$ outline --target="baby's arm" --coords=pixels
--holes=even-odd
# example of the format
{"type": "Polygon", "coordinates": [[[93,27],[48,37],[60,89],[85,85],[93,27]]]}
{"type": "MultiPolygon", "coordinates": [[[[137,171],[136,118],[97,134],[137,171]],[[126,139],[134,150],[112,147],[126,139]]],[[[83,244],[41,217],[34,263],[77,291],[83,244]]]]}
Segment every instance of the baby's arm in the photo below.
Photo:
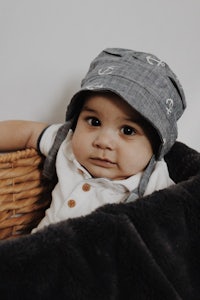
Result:
{"type": "Polygon", "coordinates": [[[19,149],[32,148],[37,148],[37,142],[39,137],[41,133],[48,125],[44,123],[30,121],[14,120],[12,121],[1,121],[0,124],[0,151],[19,150],[19,149]]]}

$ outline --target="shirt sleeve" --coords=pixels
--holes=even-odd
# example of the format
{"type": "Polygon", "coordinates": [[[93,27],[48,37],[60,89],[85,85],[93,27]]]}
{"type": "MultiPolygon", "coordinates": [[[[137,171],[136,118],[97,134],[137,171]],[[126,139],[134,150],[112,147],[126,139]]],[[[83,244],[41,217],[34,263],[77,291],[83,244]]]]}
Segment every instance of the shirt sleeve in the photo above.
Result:
{"type": "Polygon", "coordinates": [[[63,124],[53,124],[46,128],[45,129],[41,134],[38,140],[38,150],[45,156],[47,156],[49,151],[51,148],[53,144],[58,130],[63,124]]]}

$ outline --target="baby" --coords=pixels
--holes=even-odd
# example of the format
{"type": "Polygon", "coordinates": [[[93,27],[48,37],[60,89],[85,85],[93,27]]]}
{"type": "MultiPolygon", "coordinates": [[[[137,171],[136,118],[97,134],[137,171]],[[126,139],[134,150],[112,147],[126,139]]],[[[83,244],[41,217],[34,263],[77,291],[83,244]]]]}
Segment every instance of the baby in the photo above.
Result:
{"type": "Polygon", "coordinates": [[[81,89],[75,94],[70,103],[66,115],[66,123],[48,126],[42,123],[27,121],[12,121],[0,122],[1,135],[0,150],[20,149],[26,147],[38,148],[47,157],[44,172],[46,176],[51,177],[55,166],[58,181],[52,193],[52,203],[44,218],[34,232],[52,223],[71,218],[87,215],[100,206],[109,203],[129,202],[175,183],[170,179],[166,163],[163,158],[177,139],[177,127],[176,123],[186,107],[185,98],[182,88],[177,78],[167,65],[156,57],[150,54],[124,49],[113,48],[102,51],[92,62],[88,72],[82,82],[81,89]]]}

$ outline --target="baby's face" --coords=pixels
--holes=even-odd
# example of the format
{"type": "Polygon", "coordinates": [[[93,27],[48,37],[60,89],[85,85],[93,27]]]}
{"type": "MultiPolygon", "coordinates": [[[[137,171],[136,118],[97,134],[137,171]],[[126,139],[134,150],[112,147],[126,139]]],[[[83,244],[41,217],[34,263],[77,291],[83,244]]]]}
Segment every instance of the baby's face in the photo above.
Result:
{"type": "Polygon", "coordinates": [[[145,134],[143,129],[138,122],[141,118],[138,113],[119,97],[112,95],[94,95],[87,99],[79,116],[75,130],[75,131],[72,137],[72,147],[75,157],[84,168],[94,177],[101,177],[115,180],[119,180],[127,178],[141,171],[145,168],[153,154],[152,148],[150,142],[145,134]]]}

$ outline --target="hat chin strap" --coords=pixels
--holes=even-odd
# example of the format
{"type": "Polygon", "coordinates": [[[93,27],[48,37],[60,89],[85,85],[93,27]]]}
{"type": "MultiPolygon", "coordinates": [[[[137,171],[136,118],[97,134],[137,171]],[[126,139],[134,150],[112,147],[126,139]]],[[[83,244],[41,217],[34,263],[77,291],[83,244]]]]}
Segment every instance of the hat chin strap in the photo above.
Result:
{"type": "Polygon", "coordinates": [[[143,173],[139,183],[138,187],[133,190],[125,202],[128,203],[128,202],[132,202],[141,197],[144,195],[145,191],[149,181],[149,179],[153,171],[155,162],[155,155],[153,155],[150,160],[147,167],[146,168],[143,173]]]}

